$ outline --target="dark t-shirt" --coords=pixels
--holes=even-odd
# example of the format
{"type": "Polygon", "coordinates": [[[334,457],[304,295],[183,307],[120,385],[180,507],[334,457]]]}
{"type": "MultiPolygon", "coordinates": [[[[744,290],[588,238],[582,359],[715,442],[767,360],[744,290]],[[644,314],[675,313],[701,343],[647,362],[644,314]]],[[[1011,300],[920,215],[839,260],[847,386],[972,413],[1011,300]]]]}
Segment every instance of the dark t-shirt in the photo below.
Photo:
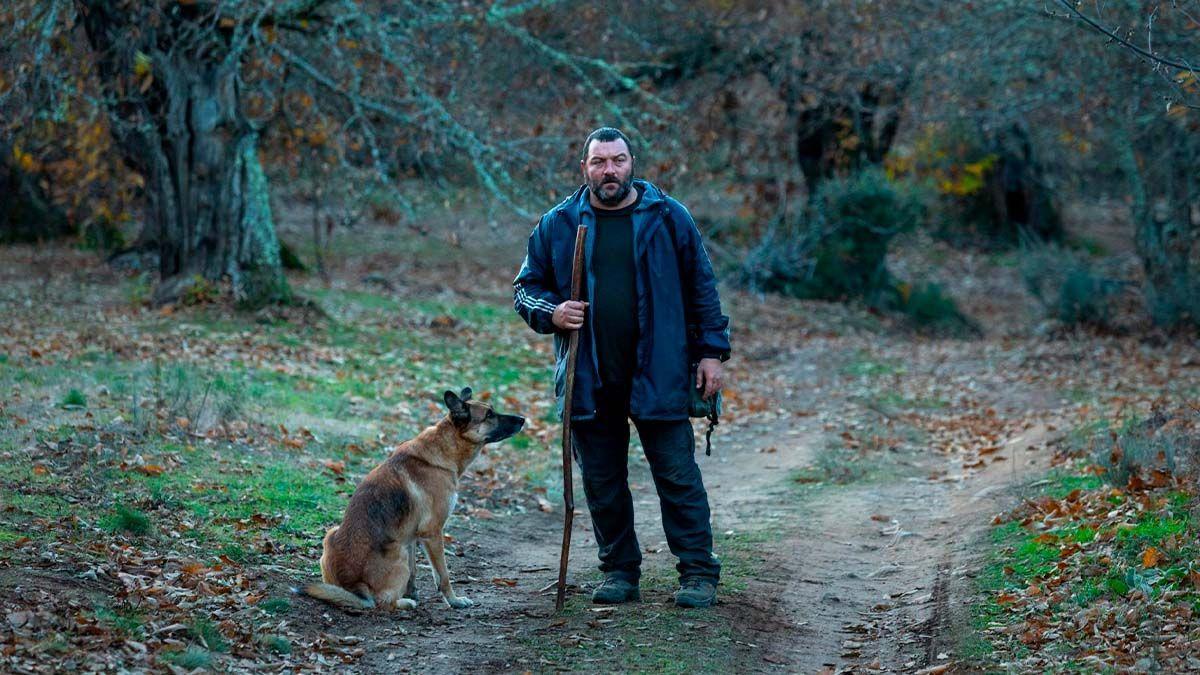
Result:
{"type": "Polygon", "coordinates": [[[591,270],[595,279],[595,289],[591,307],[602,386],[610,390],[627,390],[634,374],[638,336],[636,282],[633,249],[633,233],[632,212],[641,203],[642,193],[629,207],[615,210],[595,208],[596,229],[591,270]]]}

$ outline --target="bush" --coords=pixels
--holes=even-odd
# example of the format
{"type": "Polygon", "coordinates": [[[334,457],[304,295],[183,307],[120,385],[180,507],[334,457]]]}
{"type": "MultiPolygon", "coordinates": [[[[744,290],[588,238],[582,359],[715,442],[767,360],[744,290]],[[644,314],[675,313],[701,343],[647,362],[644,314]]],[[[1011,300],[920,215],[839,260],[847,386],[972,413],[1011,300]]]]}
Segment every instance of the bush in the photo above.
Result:
{"type": "Polygon", "coordinates": [[[1156,325],[1172,328],[1179,326],[1200,326],[1200,282],[1186,278],[1187,274],[1182,274],[1168,283],[1155,284],[1147,282],[1145,288],[1146,303],[1152,319],[1156,325]]]}
{"type": "Polygon", "coordinates": [[[964,334],[979,335],[981,331],[974,321],[961,311],[952,297],[947,294],[939,284],[930,282],[913,285],[905,284],[898,284],[895,306],[917,330],[945,334],[964,334]]]}
{"type": "Polygon", "coordinates": [[[1169,415],[1157,410],[1149,419],[1128,419],[1119,430],[1094,439],[1093,456],[1097,464],[1104,468],[1104,478],[1115,486],[1125,487],[1133,480],[1153,482],[1155,471],[1178,475],[1194,482],[1197,476],[1197,460],[1200,456],[1200,440],[1193,431],[1188,433],[1188,415],[1169,415]]]}
{"type": "Polygon", "coordinates": [[[885,264],[888,248],[893,237],[916,226],[924,218],[924,206],[916,191],[908,185],[892,183],[881,171],[870,169],[849,177],[824,181],[806,218],[807,222],[795,231],[774,230],[746,257],[741,276],[744,282],[756,290],[781,293],[801,298],[835,300],[859,298],[875,303],[893,284],[885,264]]]}
{"type": "Polygon", "coordinates": [[[1046,315],[1069,326],[1084,325],[1109,328],[1113,327],[1113,308],[1125,282],[1104,277],[1096,272],[1088,260],[1057,246],[1028,243],[1023,245],[1024,252],[1021,263],[1021,276],[1029,293],[1041,304],[1046,315]]]}

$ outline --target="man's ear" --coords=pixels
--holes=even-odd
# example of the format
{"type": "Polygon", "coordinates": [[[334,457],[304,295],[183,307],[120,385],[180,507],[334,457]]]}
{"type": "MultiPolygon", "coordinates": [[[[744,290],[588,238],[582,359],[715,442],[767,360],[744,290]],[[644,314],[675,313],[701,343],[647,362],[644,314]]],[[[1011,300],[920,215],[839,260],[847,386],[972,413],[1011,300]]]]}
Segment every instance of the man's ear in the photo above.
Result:
{"type": "MultiPolygon", "coordinates": [[[[470,413],[463,399],[452,391],[448,390],[444,392],[444,400],[450,415],[452,421],[457,425],[463,425],[470,420],[470,413]]],[[[464,390],[464,391],[469,398],[469,390],[464,390]]]]}

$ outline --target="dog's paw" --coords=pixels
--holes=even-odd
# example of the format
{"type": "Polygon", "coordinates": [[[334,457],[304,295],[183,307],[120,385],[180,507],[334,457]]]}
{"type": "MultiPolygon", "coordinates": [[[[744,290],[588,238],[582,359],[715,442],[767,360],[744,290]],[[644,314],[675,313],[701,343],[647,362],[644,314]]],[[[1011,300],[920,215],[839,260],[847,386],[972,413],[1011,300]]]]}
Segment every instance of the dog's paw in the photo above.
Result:
{"type": "Polygon", "coordinates": [[[416,600],[409,598],[401,598],[396,601],[395,609],[402,611],[415,609],[418,604],[416,600]]]}
{"type": "Polygon", "coordinates": [[[444,599],[450,607],[457,609],[464,609],[473,606],[475,603],[468,598],[460,596],[448,597],[444,599]]]}

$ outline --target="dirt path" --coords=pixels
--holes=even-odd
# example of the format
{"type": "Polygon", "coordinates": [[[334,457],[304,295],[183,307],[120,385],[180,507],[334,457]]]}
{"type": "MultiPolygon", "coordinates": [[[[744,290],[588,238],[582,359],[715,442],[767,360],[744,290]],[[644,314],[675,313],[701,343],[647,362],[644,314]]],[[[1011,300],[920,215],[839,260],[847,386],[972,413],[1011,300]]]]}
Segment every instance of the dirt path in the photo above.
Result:
{"type": "MultiPolygon", "coordinates": [[[[713,457],[698,454],[714,510],[714,531],[722,535],[754,534],[755,572],[737,592],[725,592],[710,624],[724,623],[733,630],[728,646],[740,671],[829,672],[934,670],[955,660],[956,637],[948,632],[953,611],[970,589],[969,544],[985,531],[993,513],[1011,498],[1011,490],[1045,471],[1047,426],[1030,426],[1008,438],[977,470],[963,471],[961,456],[927,452],[902,454],[888,463],[884,474],[860,482],[802,491],[789,476],[814,462],[816,450],[829,440],[829,420],[848,405],[845,400],[812,395],[791,397],[786,409],[800,414],[783,415],[764,425],[722,428],[713,457]]],[[[430,596],[413,615],[381,621],[377,616],[346,617],[305,599],[294,614],[320,618],[310,628],[344,644],[359,643],[365,654],[355,667],[367,672],[470,672],[549,671],[564,669],[564,662],[540,659],[534,647],[613,639],[609,629],[595,621],[555,618],[552,594],[538,592],[555,579],[561,514],[533,511],[492,520],[459,520],[452,530],[457,553],[449,564],[461,592],[478,602],[475,608],[455,613],[430,596]]],[[[674,559],[666,550],[656,498],[644,462],[634,448],[630,462],[639,537],[646,552],[642,604],[614,609],[604,617],[643,616],[670,611],[674,559]]],[[[581,493],[570,569],[572,581],[590,580],[575,593],[586,594],[594,577],[595,546],[581,493]]],[[[1015,418],[1047,413],[1036,396],[1003,402],[1002,413],[1015,418]]],[[[569,661],[573,669],[583,671],[621,667],[619,655],[603,662],[569,661]]],[[[796,373],[797,377],[827,384],[831,374],[796,373]]],[[[703,640],[710,623],[702,623],[694,639],[703,640]]],[[[421,591],[433,591],[427,576],[421,591]]],[[[645,645],[664,636],[647,635],[645,645]]]]}

